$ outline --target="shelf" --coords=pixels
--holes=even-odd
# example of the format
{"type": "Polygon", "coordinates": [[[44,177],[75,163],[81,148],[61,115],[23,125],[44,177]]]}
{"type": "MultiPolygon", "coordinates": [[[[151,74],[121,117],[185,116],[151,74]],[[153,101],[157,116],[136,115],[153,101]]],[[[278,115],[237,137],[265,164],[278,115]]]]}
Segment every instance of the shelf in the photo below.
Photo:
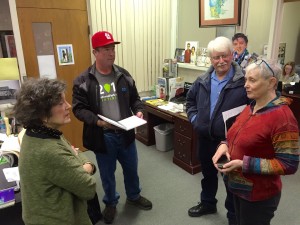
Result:
{"type": "Polygon", "coordinates": [[[201,67],[191,64],[185,63],[177,63],[178,67],[181,68],[189,69],[194,70],[206,71],[208,68],[209,67],[205,67],[201,66],[201,67]]]}

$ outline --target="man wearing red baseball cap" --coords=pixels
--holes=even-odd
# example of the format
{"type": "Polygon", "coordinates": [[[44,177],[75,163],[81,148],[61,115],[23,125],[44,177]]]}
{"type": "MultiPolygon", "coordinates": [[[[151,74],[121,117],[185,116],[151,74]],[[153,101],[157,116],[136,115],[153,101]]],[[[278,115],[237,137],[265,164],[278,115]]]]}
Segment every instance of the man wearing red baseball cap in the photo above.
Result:
{"type": "Polygon", "coordinates": [[[73,85],[73,113],[79,120],[84,122],[83,133],[83,144],[85,148],[91,150],[95,153],[105,194],[103,200],[106,206],[103,212],[104,222],[109,224],[113,222],[116,212],[116,207],[120,196],[116,189],[115,173],[117,159],[122,166],[124,177],[124,181],[127,198],[126,203],[133,205],[145,210],[150,210],[153,204],[147,199],[140,195],[141,189],[137,169],[138,159],[135,141],[135,133],[134,129],[127,131],[118,128],[100,119],[97,115],[100,114],[112,120],[117,121],[127,118],[134,114],[143,119],[143,104],[139,96],[134,80],[127,70],[114,64],[115,58],[115,45],[121,43],[114,40],[112,34],[106,31],[101,31],[94,34],[91,39],[95,59],[95,63],[75,79],[73,85]]]}

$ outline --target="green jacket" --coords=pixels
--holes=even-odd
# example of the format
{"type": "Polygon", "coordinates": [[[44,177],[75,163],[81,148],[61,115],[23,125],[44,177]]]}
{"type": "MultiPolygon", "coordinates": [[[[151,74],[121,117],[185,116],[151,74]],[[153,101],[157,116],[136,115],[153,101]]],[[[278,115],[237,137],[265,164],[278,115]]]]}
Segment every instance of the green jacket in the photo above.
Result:
{"type": "Polygon", "coordinates": [[[27,131],[22,140],[19,166],[22,201],[22,216],[26,225],[90,225],[92,224],[87,213],[87,205],[86,201],[94,197],[95,193],[96,183],[95,179],[83,169],[82,165],[89,160],[83,156],[83,154],[76,155],[70,145],[62,135],[58,138],[48,137],[36,137],[28,135],[27,131]]]}

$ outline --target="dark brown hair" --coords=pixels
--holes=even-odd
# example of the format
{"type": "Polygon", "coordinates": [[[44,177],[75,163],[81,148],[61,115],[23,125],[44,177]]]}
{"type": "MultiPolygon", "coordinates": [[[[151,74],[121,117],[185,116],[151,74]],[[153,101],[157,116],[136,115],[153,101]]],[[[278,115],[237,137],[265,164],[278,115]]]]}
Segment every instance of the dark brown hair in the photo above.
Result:
{"type": "Polygon", "coordinates": [[[26,128],[28,125],[33,126],[37,126],[42,125],[43,121],[42,120],[51,116],[51,111],[52,107],[58,105],[62,99],[62,95],[66,89],[66,84],[62,81],[60,81],[55,79],[51,80],[42,78],[44,79],[30,79],[26,81],[22,84],[20,89],[17,93],[16,97],[17,101],[13,109],[13,113],[17,121],[26,128]]]}

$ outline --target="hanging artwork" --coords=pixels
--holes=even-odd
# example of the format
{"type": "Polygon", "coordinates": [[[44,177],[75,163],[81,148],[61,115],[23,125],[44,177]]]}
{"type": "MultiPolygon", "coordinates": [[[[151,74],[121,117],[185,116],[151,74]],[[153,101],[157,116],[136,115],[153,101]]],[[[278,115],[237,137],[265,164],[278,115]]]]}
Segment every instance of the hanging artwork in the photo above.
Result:
{"type": "Polygon", "coordinates": [[[64,44],[62,45],[57,45],[57,52],[59,65],[70,65],[75,63],[74,61],[74,57],[72,44],[64,44]]]}
{"type": "Polygon", "coordinates": [[[231,25],[239,25],[240,21],[241,13],[241,0],[199,0],[199,11],[200,13],[199,18],[200,16],[199,21],[200,27],[218,26],[231,25]]]}

